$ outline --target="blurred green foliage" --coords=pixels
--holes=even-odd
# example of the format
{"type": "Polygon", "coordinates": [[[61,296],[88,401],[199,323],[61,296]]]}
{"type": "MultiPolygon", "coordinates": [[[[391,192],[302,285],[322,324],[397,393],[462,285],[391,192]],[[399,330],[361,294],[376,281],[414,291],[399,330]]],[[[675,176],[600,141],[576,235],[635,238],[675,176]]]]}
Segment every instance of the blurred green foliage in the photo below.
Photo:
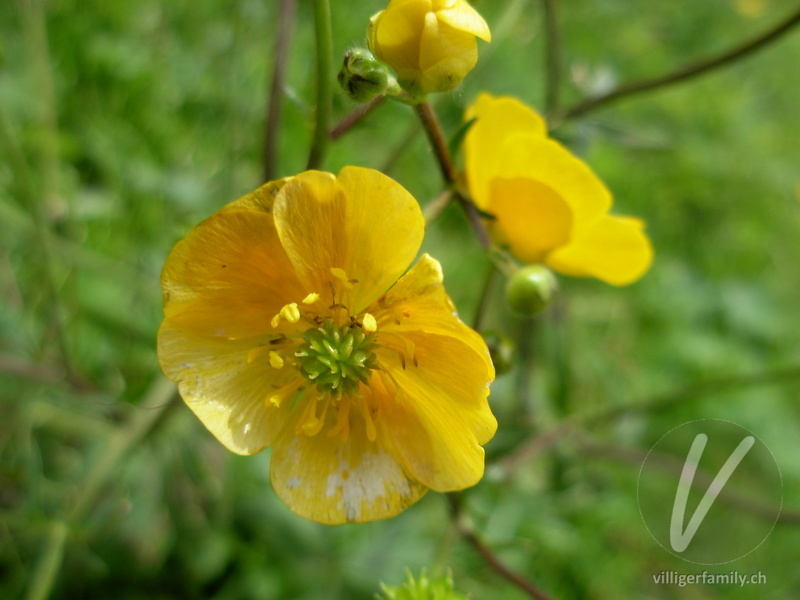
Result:
{"type": "MultiPolygon", "coordinates": [[[[476,598],[525,598],[489,568],[448,523],[446,498],[433,492],[405,513],[384,523],[327,527],[300,520],[275,498],[268,481],[268,454],[244,458],[227,453],[180,402],[169,405],[155,355],[155,337],[161,316],[159,270],[173,243],[214,210],[260,184],[264,116],[277,26],[277,2],[266,0],[135,0],[7,0],[0,5],[0,458],[0,597],[34,597],[54,577],[52,598],[366,599],[411,571],[454,572],[460,589],[476,598]]],[[[641,522],[636,502],[637,461],[667,429],[696,418],[725,418],[752,429],[770,446],[783,472],[785,509],[800,507],[798,258],[800,254],[800,89],[796,80],[800,36],[795,32],[752,57],[688,83],[630,99],[561,125],[553,132],[583,156],[616,195],[615,211],[645,218],[656,249],[656,264],[644,280],[625,290],[563,277],[558,306],[529,326],[508,313],[497,285],[484,324],[497,331],[526,333],[517,343],[528,364],[498,378],[491,397],[501,428],[488,448],[487,478],[463,498],[475,528],[503,560],[557,598],[753,598],[754,588],[654,586],[650,575],[666,569],[701,572],[658,548],[641,522]],[[617,408],[622,409],[559,438],[509,472],[506,457],[537,431],[549,431],[568,415],[617,408]],[[661,399],[666,401],[638,411],[623,408],[661,399]]],[[[559,3],[566,105],[634,78],[656,75],[729,47],[785,18],[789,3],[765,0],[656,1],[572,0],[559,3]]],[[[514,95],[537,107],[544,99],[543,23],[539,1],[497,0],[476,3],[495,35],[461,89],[435,101],[446,130],[457,132],[464,107],[481,90],[514,95]]],[[[439,176],[413,113],[405,106],[387,103],[329,149],[328,170],[352,163],[386,170],[425,204],[441,191],[439,176]]],[[[279,170],[285,176],[304,169],[314,110],[313,29],[308,2],[299,2],[285,91],[279,170]]],[[[443,262],[448,289],[465,321],[473,317],[488,264],[457,208],[450,206],[429,229],[424,248],[443,262]]],[[[765,573],[769,582],[755,591],[758,598],[791,599],[800,596],[798,523],[781,522],[764,545],[737,563],[708,570],[765,573]]],[[[335,55],[363,42],[367,18],[384,6],[377,0],[332,4],[335,55]]],[[[335,121],[354,109],[343,93],[334,98],[335,121]]]]}

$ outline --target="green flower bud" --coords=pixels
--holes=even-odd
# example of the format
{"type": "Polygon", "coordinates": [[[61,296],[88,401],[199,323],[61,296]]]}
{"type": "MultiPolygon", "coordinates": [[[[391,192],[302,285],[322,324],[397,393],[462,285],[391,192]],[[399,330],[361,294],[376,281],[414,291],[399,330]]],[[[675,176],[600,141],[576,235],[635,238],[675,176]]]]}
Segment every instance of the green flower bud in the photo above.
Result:
{"type": "Polygon", "coordinates": [[[467,600],[466,596],[454,590],[452,577],[449,573],[442,577],[436,578],[429,578],[424,570],[416,580],[408,570],[406,583],[399,586],[389,586],[382,584],[383,595],[378,596],[378,600],[467,600]]]}
{"type": "Polygon", "coordinates": [[[532,316],[541,312],[549,306],[558,288],[557,281],[553,273],[546,267],[542,265],[532,265],[522,268],[512,275],[508,281],[505,289],[506,299],[510,307],[516,312],[523,315],[532,316]]]}
{"type": "Polygon", "coordinates": [[[513,364],[515,356],[515,345],[508,337],[500,333],[493,331],[485,331],[482,335],[488,347],[493,364],[497,375],[501,375],[509,371],[513,364]]]}
{"type": "Polygon", "coordinates": [[[389,75],[388,67],[375,59],[368,50],[360,49],[354,49],[346,52],[344,56],[343,65],[338,75],[338,83],[353,101],[360,103],[365,103],[387,92],[392,85],[396,86],[394,78],[389,75]]]}

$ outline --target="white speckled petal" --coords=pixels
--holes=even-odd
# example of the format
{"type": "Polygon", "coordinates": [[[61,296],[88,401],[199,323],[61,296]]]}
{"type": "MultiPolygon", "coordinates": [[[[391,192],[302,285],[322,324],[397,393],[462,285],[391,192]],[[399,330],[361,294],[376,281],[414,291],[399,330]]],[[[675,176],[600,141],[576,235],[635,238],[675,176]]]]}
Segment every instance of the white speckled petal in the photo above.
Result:
{"type": "Polygon", "coordinates": [[[379,439],[374,442],[368,441],[363,418],[354,410],[350,416],[351,431],[345,443],[341,436],[326,435],[335,422],[335,409],[330,409],[326,415],[327,425],[315,436],[294,433],[306,401],[316,402],[310,394],[295,409],[274,448],[271,460],[271,480],[276,493],[294,512],[303,517],[327,524],[370,521],[394,516],[424,496],[426,489],[407,475],[399,463],[381,444],[379,439]]]}

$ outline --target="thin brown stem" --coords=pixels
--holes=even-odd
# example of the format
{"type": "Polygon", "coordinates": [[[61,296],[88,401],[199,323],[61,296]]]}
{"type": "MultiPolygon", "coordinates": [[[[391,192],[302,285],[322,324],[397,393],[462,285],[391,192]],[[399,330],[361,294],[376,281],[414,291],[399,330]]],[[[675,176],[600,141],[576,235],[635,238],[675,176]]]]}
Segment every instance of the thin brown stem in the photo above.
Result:
{"type": "Polygon", "coordinates": [[[561,114],[562,118],[567,119],[583,115],[598,108],[646,91],[661,88],[688,80],[716,69],[730,64],[758,50],[775,41],[788,32],[800,22],[800,8],[771,29],[756,37],[715,56],[689,64],[673,72],[658,77],[627,83],[608,93],[594,98],[589,98],[566,110],[561,114]]]}
{"type": "Polygon", "coordinates": [[[484,318],[487,311],[498,272],[495,263],[490,263],[487,268],[487,271],[473,322],[473,329],[480,332],[483,325],[484,318]]]}
{"type": "Polygon", "coordinates": [[[267,114],[265,125],[263,154],[264,180],[269,181],[277,178],[278,168],[279,145],[282,115],[284,81],[289,54],[290,42],[295,20],[296,8],[296,0],[280,0],[278,20],[278,35],[275,47],[275,60],[267,107],[267,114]]]}
{"type": "Polygon", "coordinates": [[[413,105],[422,123],[425,131],[431,144],[443,178],[446,184],[451,185],[455,184],[457,180],[457,173],[452,160],[444,133],[437,117],[430,102],[426,101],[415,105],[413,105]]]}
{"type": "Polygon", "coordinates": [[[458,174],[451,157],[445,136],[435,112],[429,102],[425,101],[414,106],[434,151],[442,176],[447,186],[454,188],[455,196],[466,216],[468,221],[480,244],[485,248],[489,248],[492,244],[490,237],[483,223],[481,216],[473,202],[457,189],[458,174]]]}
{"type": "Polygon", "coordinates": [[[509,582],[536,600],[554,600],[550,596],[534,584],[504,564],[489,546],[484,543],[471,526],[466,523],[461,517],[463,511],[460,494],[456,492],[447,495],[450,503],[451,517],[459,533],[478,553],[487,565],[509,582]]]}
{"type": "Polygon", "coordinates": [[[335,140],[344,135],[361,122],[379,106],[383,103],[386,98],[385,96],[378,96],[369,102],[360,106],[355,110],[341,120],[329,133],[330,140],[335,140]]]}

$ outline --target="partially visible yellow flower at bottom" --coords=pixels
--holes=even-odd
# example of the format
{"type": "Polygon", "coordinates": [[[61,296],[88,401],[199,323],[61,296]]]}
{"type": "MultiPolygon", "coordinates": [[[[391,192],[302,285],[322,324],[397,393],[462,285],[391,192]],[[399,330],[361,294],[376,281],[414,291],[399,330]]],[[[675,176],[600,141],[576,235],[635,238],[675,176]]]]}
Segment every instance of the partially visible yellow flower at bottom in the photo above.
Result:
{"type": "Polygon", "coordinates": [[[648,270],[653,258],[652,248],[641,220],[631,217],[611,215],[612,195],[588,166],[556,141],[548,137],[545,121],[533,110],[512,97],[494,97],[483,92],[464,115],[467,120],[476,119],[465,137],[466,175],[471,195],[477,206],[495,217],[489,224],[490,231],[497,242],[507,247],[518,259],[527,264],[543,264],[565,275],[597,278],[614,285],[624,285],[634,282],[648,270]]]}
{"type": "Polygon", "coordinates": [[[158,358],[167,377],[178,382],[181,396],[209,430],[230,450],[248,456],[272,445],[271,478],[276,494],[297,514],[324,523],[361,522],[393,516],[419,499],[427,490],[450,491],[474,485],[484,474],[484,446],[497,430],[487,399],[494,371],[484,340],[459,320],[444,289],[440,264],[426,254],[406,273],[422,242],[424,223],[417,201],[397,183],[374,170],[347,167],[337,175],[314,171],[268,184],[228,205],[192,230],[172,251],[162,272],[165,318],[158,334],[158,358]]]}

